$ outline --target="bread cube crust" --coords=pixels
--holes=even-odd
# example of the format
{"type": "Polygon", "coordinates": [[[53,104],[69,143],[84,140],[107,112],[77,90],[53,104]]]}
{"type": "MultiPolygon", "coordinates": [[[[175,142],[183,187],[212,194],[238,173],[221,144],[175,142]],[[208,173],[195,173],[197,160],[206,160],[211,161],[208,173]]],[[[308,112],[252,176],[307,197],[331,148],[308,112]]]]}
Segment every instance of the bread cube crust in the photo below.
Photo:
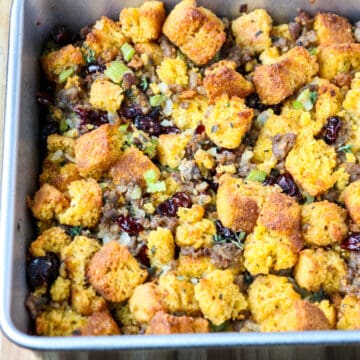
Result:
{"type": "Polygon", "coordinates": [[[359,180],[352,183],[344,190],[343,195],[344,200],[345,204],[346,207],[349,212],[350,216],[354,222],[358,225],[360,225],[360,180],[359,180]]]}

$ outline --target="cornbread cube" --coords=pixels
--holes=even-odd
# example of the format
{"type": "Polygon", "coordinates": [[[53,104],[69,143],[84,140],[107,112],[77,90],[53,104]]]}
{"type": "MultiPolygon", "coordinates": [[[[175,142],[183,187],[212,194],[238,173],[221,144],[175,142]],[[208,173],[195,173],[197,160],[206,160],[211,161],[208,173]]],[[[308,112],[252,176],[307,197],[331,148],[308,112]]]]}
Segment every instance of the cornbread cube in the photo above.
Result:
{"type": "Polygon", "coordinates": [[[215,164],[215,160],[213,156],[205,150],[200,149],[196,151],[196,152],[194,155],[194,159],[199,168],[204,168],[209,170],[214,168],[215,164]]]}
{"type": "Polygon", "coordinates": [[[249,13],[241,15],[240,17],[232,21],[231,28],[233,34],[235,38],[236,44],[243,48],[251,51],[254,53],[258,53],[262,51],[271,46],[271,41],[270,32],[272,28],[272,19],[265,9],[257,9],[249,13]]]}
{"type": "Polygon", "coordinates": [[[358,225],[360,224],[360,180],[359,180],[352,183],[348,186],[346,188],[343,193],[343,197],[345,204],[346,207],[353,221],[358,225]]]}
{"type": "Polygon", "coordinates": [[[277,47],[270,47],[266,49],[260,54],[259,59],[260,60],[262,65],[269,65],[273,64],[277,62],[280,55],[279,51],[277,47]]]}
{"type": "Polygon", "coordinates": [[[261,206],[265,197],[269,192],[276,191],[276,188],[262,186],[259,182],[251,181],[244,181],[240,179],[233,178],[230,174],[225,174],[220,177],[216,200],[217,212],[219,219],[225,227],[227,227],[234,231],[244,231],[248,233],[252,232],[255,226],[259,213],[259,209],[261,206]]]}
{"type": "Polygon", "coordinates": [[[301,185],[304,190],[308,192],[312,196],[316,196],[324,192],[328,189],[333,186],[337,179],[336,173],[333,172],[336,165],[336,153],[333,147],[329,146],[322,140],[315,140],[312,135],[311,130],[306,129],[297,136],[295,145],[287,156],[285,163],[286,168],[291,174],[297,183],[301,185]]]}
{"type": "Polygon", "coordinates": [[[93,179],[89,179],[87,180],[79,180],[71,182],[68,187],[68,193],[71,200],[70,205],[66,210],[58,214],[57,218],[61,224],[76,226],[92,227],[98,224],[102,210],[102,192],[98,183],[93,179]]]}
{"type": "Polygon", "coordinates": [[[189,255],[181,255],[180,253],[178,260],[176,269],[176,273],[189,279],[197,278],[195,279],[201,278],[212,272],[217,269],[215,265],[211,262],[210,257],[204,256],[195,258],[189,255]]]}
{"type": "Polygon", "coordinates": [[[63,71],[67,69],[73,68],[75,70],[80,66],[85,64],[85,59],[84,61],[83,55],[80,49],[72,45],[68,45],[58,50],[49,53],[41,57],[41,61],[42,67],[48,79],[55,82],[59,83],[59,74],[63,71]]]}
{"type": "Polygon", "coordinates": [[[56,254],[60,253],[61,249],[68,245],[71,241],[70,236],[66,234],[65,230],[60,227],[52,227],[47,229],[40,234],[36,239],[36,240],[31,243],[29,251],[32,255],[37,257],[46,255],[46,252],[51,252],[56,254]]]}
{"type": "Polygon", "coordinates": [[[57,216],[66,209],[69,205],[69,201],[66,196],[50,184],[44,183],[40,188],[35,194],[33,199],[28,199],[28,204],[35,218],[36,218],[42,221],[48,221],[57,216]]]}
{"type": "Polygon", "coordinates": [[[234,282],[234,276],[230,270],[216,270],[207,276],[199,281],[199,282],[195,287],[195,297],[199,304],[201,310],[205,317],[211,321],[214,325],[220,325],[227,320],[232,319],[234,320],[243,318],[243,311],[248,309],[248,305],[244,296],[240,291],[238,286],[234,282]]]}
{"type": "Polygon", "coordinates": [[[166,308],[164,304],[164,294],[162,290],[159,286],[152,282],[149,283],[141,284],[136,287],[134,291],[129,300],[129,307],[131,312],[136,320],[136,321],[144,323],[148,323],[158,311],[166,311],[166,308]]]}
{"type": "Polygon", "coordinates": [[[76,164],[78,168],[80,175],[84,177],[91,177],[96,179],[100,178],[103,173],[108,170],[109,166],[119,157],[121,153],[122,137],[120,132],[118,130],[116,125],[105,124],[92,131],[85,133],[76,139],[75,150],[76,164]]]}
{"type": "Polygon", "coordinates": [[[182,159],[185,155],[185,151],[187,143],[190,139],[189,136],[181,134],[160,134],[158,141],[158,148],[157,146],[158,157],[161,165],[168,166],[172,168],[175,168],[179,166],[182,159]]]}
{"type": "Polygon", "coordinates": [[[335,14],[329,13],[319,13],[315,16],[314,23],[314,30],[316,31],[318,44],[322,46],[326,46],[335,43],[351,43],[355,42],[350,22],[345,18],[341,16],[335,14]]]}
{"type": "Polygon", "coordinates": [[[209,326],[208,321],[204,319],[199,317],[195,318],[184,316],[174,316],[161,311],[154,316],[150,322],[148,327],[146,330],[146,334],[166,334],[189,333],[205,333],[209,332],[209,326]]]}
{"type": "Polygon", "coordinates": [[[159,286],[162,291],[165,295],[163,301],[166,305],[168,312],[173,313],[185,313],[189,315],[194,315],[200,312],[199,304],[198,303],[194,296],[194,285],[187,279],[184,276],[178,275],[175,273],[168,272],[168,273],[161,275],[159,279],[159,286]]]}
{"type": "Polygon", "coordinates": [[[336,115],[341,109],[341,105],[343,101],[343,96],[338,87],[332,84],[326,80],[320,80],[319,87],[317,93],[318,95],[315,106],[315,112],[316,120],[318,124],[316,131],[314,132],[315,136],[323,127],[326,123],[328,117],[336,115]]]}
{"type": "Polygon", "coordinates": [[[173,110],[171,116],[173,122],[176,126],[182,130],[191,129],[195,129],[203,120],[206,111],[208,107],[208,102],[206,97],[199,95],[197,95],[191,99],[182,101],[187,106],[183,107],[177,102],[173,103],[173,110]]]}
{"type": "Polygon", "coordinates": [[[351,89],[346,93],[345,98],[343,102],[343,108],[350,112],[350,113],[355,115],[354,118],[355,118],[359,117],[356,115],[360,115],[360,104],[359,100],[360,94],[360,72],[356,72],[352,80],[351,85],[351,89]]]}
{"type": "Polygon", "coordinates": [[[92,335],[96,336],[103,335],[116,335],[120,334],[120,330],[117,324],[107,309],[103,311],[94,313],[89,317],[88,322],[81,330],[81,335],[87,336],[92,335]]]}
{"type": "Polygon", "coordinates": [[[151,60],[154,65],[159,65],[161,64],[163,60],[163,56],[161,48],[157,43],[153,42],[146,42],[144,43],[139,43],[135,44],[134,49],[135,47],[136,52],[142,55],[144,54],[151,60]]]}
{"type": "Polygon", "coordinates": [[[108,62],[114,59],[120,51],[120,47],[126,42],[126,38],[123,35],[121,31],[121,27],[119,22],[116,22],[110,19],[103,15],[94,25],[91,32],[87,34],[86,39],[84,44],[85,48],[85,52],[89,50],[93,51],[95,59],[101,57],[104,62],[108,62]]]}
{"type": "Polygon", "coordinates": [[[360,330],[360,299],[354,296],[346,295],[341,302],[338,317],[337,329],[344,330],[360,330]]]}
{"type": "Polygon", "coordinates": [[[310,291],[318,291],[322,288],[329,293],[333,293],[339,291],[341,282],[346,276],[347,272],[347,267],[343,259],[333,250],[326,250],[322,248],[316,249],[305,249],[300,252],[298,262],[296,265],[294,275],[295,279],[300,286],[310,291]]]}
{"type": "Polygon", "coordinates": [[[226,93],[230,97],[235,96],[240,98],[244,98],[254,91],[254,88],[251,82],[247,81],[241,74],[236,71],[236,63],[228,60],[222,60],[205,69],[205,77],[203,81],[204,87],[205,87],[208,99],[212,102],[217,98],[226,93]]]}
{"type": "Polygon", "coordinates": [[[360,70],[360,43],[351,43],[349,44],[332,44],[325,47],[321,49],[318,56],[319,66],[319,75],[323,78],[331,80],[340,73],[347,73],[354,70],[360,70]]]}
{"type": "Polygon", "coordinates": [[[144,282],[147,276],[147,271],[140,268],[139,264],[129,251],[126,246],[120,244],[116,241],[110,241],[101,248],[92,258],[89,263],[87,270],[87,274],[90,284],[107,300],[113,302],[120,302],[129,298],[132,294],[136,286],[144,282]]]}
{"type": "Polygon", "coordinates": [[[334,305],[329,302],[329,300],[323,300],[319,303],[317,302],[313,304],[315,305],[322,310],[328,321],[331,328],[332,329],[336,328],[337,317],[337,313],[335,308],[334,305]]]}
{"type": "Polygon", "coordinates": [[[343,238],[348,232],[348,228],[346,222],[347,213],[344,209],[334,203],[326,201],[315,202],[310,204],[305,204],[302,208],[301,220],[303,236],[306,243],[310,245],[325,246],[335,244],[341,242],[343,238]]]}
{"type": "Polygon", "coordinates": [[[58,276],[51,286],[50,290],[50,294],[52,301],[60,302],[68,300],[70,296],[71,288],[71,280],[69,279],[63,278],[62,276],[58,276]]]}
{"type": "Polygon", "coordinates": [[[278,271],[292,268],[296,263],[298,259],[298,252],[288,237],[284,234],[266,229],[263,225],[257,225],[252,234],[248,235],[245,241],[244,253],[245,265],[246,269],[253,275],[264,274],[268,274],[272,271],[278,271]]]}
{"type": "Polygon", "coordinates": [[[164,4],[160,1],[146,1],[138,8],[126,8],[122,9],[119,19],[123,33],[126,37],[131,39],[133,43],[143,43],[152,40],[157,40],[161,33],[161,28],[165,19],[165,11],[164,4]]]}
{"type": "Polygon", "coordinates": [[[47,137],[47,146],[48,152],[53,153],[57,151],[57,150],[61,150],[65,153],[69,154],[70,156],[74,156],[75,152],[75,140],[71,138],[62,135],[56,134],[52,134],[47,137]]]}
{"type": "Polygon", "coordinates": [[[241,143],[243,137],[250,128],[252,119],[254,114],[253,109],[246,107],[244,100],[234,96],[230,100],[226,94],[225,94],[216,100],[214,105],[210,107],[205,116],[204,122],[206,134],[217,146],[229,149],[237,148],[241,143]]]}
{"type": "Polygon", "coordinates": [[[177,214],[179,217],[180,223],[195,223],[201,221],[205,213],[205,210],[203,206],[199,205],[194,205],[190,208],[179,207],[177,214]]]}
{"type": "Polygon", "coordinates": [[[122,94],[122,88],[118,85],[115,84],[110,81],[98,79],[92,83],[90,93],[90,97],[89,101],[91,105],[98,109],[105,111],[112,112],[116,112],[120,108],[122,101],[124,97],[122,94]]]}
{"type": "Polygon", "coordinates": [[[214,57],[225,41],[226,37],[224,30],[224,26],[221,20],[212,12],[202,7],[197,7],[195,0],[184,0],[177,4],[167,17],[162,28],[163,33],[186,55],[197,65],[204,65],[214,57]]]}
{"type": "Polygon", "coordinates": [[[176,59],[169,58],[165,58],[158,67],[156,71],[158,75],[160,80],[166,84],[170,85],[174,84],[179,85],[185,87],[187,86],[189,81],[187,73],[187,67],[185,61],[180,58],[174,58],[176,59]]]}
{"type": "Polygon", "coordinates": [[[45,159],[42,166],[42,172],[39,177],[39,181],[40,185],[47,183],[55,187],[61,192],[66,192],[68,185],[73,181],[81,179],[77,166],[73,163],[68,163],[62,166],[55,164],[51,161],[49,159],[45,159]]]}
{"type": "Polygon", "coordinates": [[[152,266],[161,267],[167,264],[174,258],[175,252],[175,245],[173,236],[170,230],[166,228],[158,227],[156,230],[150,231],[147,241],[148,252],[147,252],[150,262],[152,266]]]}
{"type": "Polygon", "coordinates": [[[156,165],[141,151],[136,148],[132,146],[126,149],[122,155],[111,165],[109,170],[109,174],[113,182],[118,185],[126,185],[130,182],[137,182],[141,187],[145,188],[146,184],[145,180],[143,176],[145,172],[153,170],[158,177],[160,176],[160,172],[156,165]]]}
{"type": "Polygon", "coordinates": [[[71,309],[67,307],[63,308],[59,308],[51,309],[46,310],[39,315],[36,319],[36,332],[38,335],[49,336],[71,336],[74,332],[79,330],[88,323],[88,319],[87,318],[77,313],[71,309]]]}
{"type": "Polygon", "coordinates": [[[255,68],[253,79],[257,92],[263,103],[268,104],[276,104],[285,99],[310,80],[318,71],[318,65],[316,60],[316,56],[310,55],[309,53],[304,47],[296,46],[280,57],[277,62],[270,65],[260,65],[255,68]]]}

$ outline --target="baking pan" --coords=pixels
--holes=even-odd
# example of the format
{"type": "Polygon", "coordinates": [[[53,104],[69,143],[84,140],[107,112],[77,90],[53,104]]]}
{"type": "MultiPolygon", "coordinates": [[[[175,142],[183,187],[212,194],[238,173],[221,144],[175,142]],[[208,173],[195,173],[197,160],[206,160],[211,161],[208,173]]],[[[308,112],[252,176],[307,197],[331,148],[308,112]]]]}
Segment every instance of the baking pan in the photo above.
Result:
{"type": "MultiPolygon", "coordinates": [[[[38,140],[38,111],[35,99],[39,75],[38,60],[44,40],[54,25],[60,23],[67,25],[74,31],[78,31],[81,27],[92,23],[102,15],[117,18],[122,7],[139,5],[142,1],[119,1],[105,0],[94,2],[90,0],[14,0],[11,13],[6,99],[3,153],[3,173],[1,186],[0,249],[0,274],[1,279],[0,298],[0,322],[2,330],[8,338],[19,345],[33,349],[54,350],[85,350],[163,348],[253,346],[290,345],[336,345],[360,342],[360,331],[327,331],[287,333],[222,333],[175,335],[135,335],[104,337],[69,337],[53,338],[28,335],[28,315],[24,306],[27,289],[25,274],[25,262],[26,248],[32,238],[31,216],[26,207],[26,196],[36,191],[37,175],[39,167],[38,140]]],[[[360,9],[358,0],[337,1],[319,0],[312,2],[305,0],[250,0],[249,10],[261,7],[266,8],[277,22],[285,22],[295,17],[297,8],[302,8],[313,14],[318,10],[331,11],[346,16],[352,21],[360,20],[360,9]]],[[[239,8],[246,0],[210,0],[198,2],[222,16],[234,17],[239,15],[239,8]]],[[[177,1],[171,0],[165,2],[169,10],[177,1]]]]}

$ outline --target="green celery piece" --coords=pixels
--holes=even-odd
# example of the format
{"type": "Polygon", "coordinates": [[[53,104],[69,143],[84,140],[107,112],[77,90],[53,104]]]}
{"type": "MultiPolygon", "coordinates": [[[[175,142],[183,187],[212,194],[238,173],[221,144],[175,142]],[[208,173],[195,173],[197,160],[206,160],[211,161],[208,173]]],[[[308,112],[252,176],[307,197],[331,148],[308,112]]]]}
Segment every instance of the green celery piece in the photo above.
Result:
{"type": "Polygon", "coordinates": [[[149,185],[154,183],[158,180],[158,176],[156,172],[152,169],[147,171],[143,174],[143,176],[145,180],[147,185],[149,186],[149,185]]]}
{"type": "Polygon", "coordinates": [[[126,73],[132,73],[132,71],[124,64],[118,61],[112,61],[105,71],[104,72],[105,76],[106,76],[112,81],[119,84],[126,73]]]}
{"type": "Polygon", "coordinates": [[[124,60],[128,62],[129,61],[130,61],[135,54],[136,53],[134,48],[128,43],[125,43],[120,47],[124,60]]]}
{"type": "Polygon", "coordinates": [[[148,184],[147,188],[147,192],[152,193],[156,192],[165,191],[166,189],[166,185],[164,181],[159,181],[161,182],[152,183],[148,184]]]}
{"type": "Polygon", "coordinates": [[[166,96],[162,95],[158,94],[160,95],[155,95],[150,97],[149,101],[151,106],[154,107],[160,106],[166,99],[166,96]]]}
{"type": "Polygon", "coordinates": [[[246,179],[248,180],[261,182],[265,181],[266,177],[267,174],[263,171],[261,171],[257,169],[252,169],[248,175],[246,179]]]}
{"type": "Polygon", "coordinates": [[[73,68],[69,68],[67,69],[66,69],[60,72],[59,77],[59,81],[60,83],[64,83],[70,76],[74,74],[74,70],[73,68]]]}

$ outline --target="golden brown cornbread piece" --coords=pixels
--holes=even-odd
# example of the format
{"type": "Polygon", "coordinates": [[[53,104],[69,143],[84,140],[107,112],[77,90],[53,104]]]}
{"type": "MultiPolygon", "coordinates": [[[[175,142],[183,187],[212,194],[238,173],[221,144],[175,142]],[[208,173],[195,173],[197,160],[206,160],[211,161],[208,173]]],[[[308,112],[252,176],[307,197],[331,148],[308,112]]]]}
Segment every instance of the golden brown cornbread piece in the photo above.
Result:
{"type": "Polygon", "coordinates": [[[30,253],[34,256],[38,257],[39,256],[45,256],[47,252],[51,252],[57,254],[59,254],[61,250],[68,245],[71,241],[70,236],[66,234],[65,230],[60,227],[56,226],[57,227],[52,227],[42,232],[36,239],[36,240],[31,243],[30,248],[30,253]]]}
{"type": "Polygon", "coordinates": [[[71,201],[69,207],[64,211],[60,213],[57,217],[61,225],[62,224],[75,226],[94,227],[98,222],[101,215],[103,202],[102,201],[102,192],[99,184],[93,179],[89,179],[87,180],[79,180],[71,182],[68,187],[68,193],[71,201]]]}
{"type": "Polygon", "coordinates": [[[51,185],[44,183],[40,188],[35,194],[33,199],[28,199],[28,204],[35,218],[36,218],[42,221],[48,221],[58,215],[63,211],[69,206],[69,201],[65,195],[51,185]]]}
{"type": "Polygon", "coordinates": [[[167,17],[163,26],[162,31],[173,43],[179,47],[182,52],[198,65],[203,65],[213,58],[224,43],[226,36],[223,23],[210,11],[202,7],[197,7],[194,0],[184,0],[177,4],[167,17]]]}
{"type": "Polygon", "coordinates": [[[263,103],[268,104],[277,104],[291,95],[299,88],[311,79],[318,71],[318,65],[315,56],[310,55],[308,51],[304,47],[296,46],[280,57],[276,63],[269,65],[260,65],[255,68],[253,79],[257,92],[263,103]]]}
{"type": "Polygon", "coordinates": [[[150,283],[141,284],[136,287],[133,292],[129,300],[129,308],[137,322],[148,323],[158,311],[166,311],[164,300],[164,296],[165,294],[159,286],[152,282],[148,282],[150,283]]]}
{"type": "Polygon", "coordinates": [[[141,151],[135,147],[131,147],[126,149],[124,153],[119,157],[119,159],[112,164],[109,170],[109,174],[113,182],[118,185],[125,185],[131,182],[136,182],[143,187],[146,187],[146,183],[143,176],[146,171],[153,170],[159,177],[160,172],[156,165],[141,151]]]}
{"type": "Polygon", "coordinates": [[[121,135],[116,125],[105,124],[92,131],[85,133],[76,139],[75,150],[76,162],[80,175],[84,177],[90,177],[98,179],[120,155],[121,151],[122,139],[121,135]]]}
{"type": "Polygon", "coordinates": [[[205,76],[203,82],[207,95],[208,99],[212,102],[223,94],[227,94],[229,97],[236,96],[240,98],[244,98],[254,91],[254,88],[251,82],[247,81],[241,74],[236,71],[236,63],[228,60],[222,60],[205,69],[205,76]]]}
{"type": "Polygon", "coordinates": [[[344,280],[347,272],[347,267],[345,262],[334,250],[326,250],[322,248],[316,249],[305,249],[300,252],[298,262],[295,268],[294,275],[295,279],[300,286],[310,291],[318,291],[322,288],[329,293],[333,293],[339,291],[341,282],[344,280]]]}
{"type": "Polygon", "coordinates": [[[319,13],[315,16],[314,23],[314,29],[317,34],[317,40],[318,44],[322,46],[326,46],[335,43],[354,43],[354,38],[350,22],[345,18],[341,16],[331,13],[319,13]]]}
{"type": "Polygon", "coordinates": [[[53,301],[60,302],[66,301],[69,299],[71,291],[71,280],[66,278],[61,277],[63,276],[58,276],[51,286],[50,291],[51,300],[53,301]]]}
{"type": "Polygon", "coordinates": [[[47,148],[50,153],[54,152],[58,150],[61,150],[71,156],[74,156],[75,152],[75,140],[71,138],[62,135],[56,134],[52,134],[47,137],[47,148]]]}
{"type": "Polygon", "coordinates": [[[147,241],[147,247],[148,249],[147,254],[149,258],[150,262],[152,266],[161,267],[167,264],[174,258],[175,252],[175,247],[174,238],[170,230],[162,227],[159,227],[155,230],[150,231],[147,241]]]}
{"type": "Polygon", "coordinates": [[[110,81],[102,79],[97,79],[92,83],[90,93],[90,97],[89,101],[92,106],[97,109],[114,113],[120,108],[123,99],[122,90],[121,86],[115,84],[110,81]]]}
{"type": "Polygon", "coordinates": [[[41,61],[42,67],[48,79],[55,82],[59,82],[59,74],[63,71],[67,69],[73,68],[75,70],[81,65],[85,64],[85,59],[84,61],[83,55],[80,49],[72,45],[68,45],[58,50],[49,53],[41,57],[41,61]]]}
{"type": "Polygon", "coordinates": [[[187,144],[189,140],[189,136],[185,136],[182,134],[160,134],[158,141],[159,141],[157,149],[158,156],[160,164],[171,167],[171,168],[175,168],[179,166],[182,159],[185,155],[185,149],[187,144]]]}
{"type": "Polygon", "coordinates": [[[110,19],[103,15],[95,24],[92,29],[90,33],[87,34],[85,44],[84,42],[85,49],[85,53],[88,52],[87,48],[93,51],[95,59],[102,57],[103,61],[108,62],[114,59],[119,52],[121,47],[126,41],[126,40],[121,31],[121,27],[119,22],[116,22],[110,19]]]}
{"type": "Polygon", "coordinates": [[[156,72],[157,72],[159,79],[163,82],[168,85],[172,85],[174,84],[182,86],[182,87],[186,87],[188,84],[187,66],[185,61],[178,57],[174,59],[170,58],[165,58],[157,68],[156,72]]]}
{"type": "Polygon", "coordinates": [[[160,36],[161,28],[165,18],[165,11],[164,4],[160,1],[147,1],[137,8],[124,8],[120,13],[119,19],[121,26],[121,30],[126,37],[131,39],[133,43],[143,43],[152,40],[156,40],[160,36]]]}
{"type": "Polygon", "coordinates": [[[354,182],[347,186],[343,193],[343,197],[345,204],[346,207],[352,219],[355,223],[359,225],[360,223],[360,180],[358,180],[354,182]]]}
{"type": "Polygon", "coordinates": [[[231,28],[232,32],[235,37],[236,44],[242,48],[249,50],[254,53],[260,52],[271,46],[271,41],[270,32],[272,28],[272,19],[265,9],[257,9],[253,11],[246,14],[243,14],[238,18],[232,21],[231,28]]]}
{"type": "Polygon", "coordinates": [[[144,282],[147,276],[147,271],[140,268],[139,264],[129,251],[126,246],[120,244],[116,241],[110,241],[101,248],[91,259],[87,271],[87,275],[91,284],[106,300],[114,302],[120,302],[129,298],[132,294],[136,286],[144,282]]]}
{"type": "Polygon", "coordinates": [[[152,319],[147,329],[146,330],[146,334],[166,334],[189,333],[205,333],[209,332],[209,326],[208,321],[202,318],[195,318],[184,316],[174,316],[161,311],[156,314],[152,319]]]}
{"type": "Polygon", "coordinates": [[[180,275],[189,278],[189,279],[194,278],[201,278],[205,276],[215,270],[216,270],[216,266],[212,263],[210,257],[205,256],[194,258],[188,255],[181,255],[180,253],[177,263],[176,272],[180,275]]]}
{"type": "Polygon", "coordinates": [[[138,43],[134,45],[134,47],[137,53],[142,54],[146,54],[155,66],[156,65],[160,65],[163,59],[163,56],[161,48],[157,43],[153,42],[146,42],[144,43],[138,43]]]}
{"type": "Polygon", "coordinates": [[[346,223],[346,219],[347,213],[344,209],[334,203],[326,201],[316,202],[309,204],[305,204],[302,209],[301,219],[303,236],[306,243],[311,245],[324,246],[335,244],[340,242],[346,234],[348,230],[346,223]]]}
{"type": "Polygon", "coordinates": [[[93,336],[106,335],[116,335],[120,334],[120,330],[117,324],[107,309],[104,311],[94,313],[89,317],[88,322],[81,330],[81,335],[86,336],[95,335],[93,336]]]}
{"type": "Polygon", "coordinates": [[[360,299],[354,296],[346,295],[341,302],[338,317],[337,329],[346,330],[360,330],[360,299]]]}
{"type": "Polygon", "coordinates": [[[343,73],[347,73],[353,70],[360,70],[360,43],[351,43],[349,44],[332,44],[325,47],[321,49],[318,56],[319,66],[319,75],[324,78],[331,80],[337,75],[343,73]]]}

